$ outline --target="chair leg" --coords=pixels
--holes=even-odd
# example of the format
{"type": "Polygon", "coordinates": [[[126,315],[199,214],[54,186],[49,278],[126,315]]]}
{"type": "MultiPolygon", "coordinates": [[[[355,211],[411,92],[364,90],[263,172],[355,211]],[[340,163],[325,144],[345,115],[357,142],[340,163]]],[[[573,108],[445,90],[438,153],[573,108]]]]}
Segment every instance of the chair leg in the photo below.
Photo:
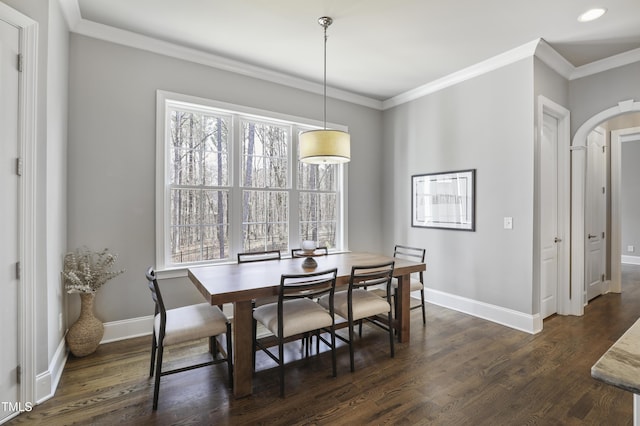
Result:
{"type": "Polygon", "coordinates": [[[227,348],[227,362],[229,382],[229,387],[233,390],[233,360],[232,341],[231,328],[231,324],[229,321],[227,324],[226,338],[227,348]]]}
{"type": "Polygon", "coordinates": [[[398,313],[398,291],[397,287],[394,291],[392,296],[394,300],[393,302],[394,308],[394,315],[397,319],[398,313]]]}
{"type": "Polygon", "coordinates": [[[350,361],[350,368],[351,372],[355,372],[354,361],[354,353],[353,344],[354,336],[353,323],[352,321],[349,325],[349,341],[350,361]]]}
{"type": "Polygon", "coordinates": [[[157,343],[156,339],[155,330],[154,330],[152,338],[151,356],[150,365],[150,377],[154,376],[154,372],[156,353],[157,343]]]}
{"type": "Polygon", "coordinates": [[[337,369],[336,348],[335,326],[335,325],[332,325],[331,330],[331,341],[332,361],[333,377],[337,377],[337,369]]]}
{"type": "Polygon", "coordinates": [[[425,288],[421,289],[421,296],[422,308],[423,326],[426,326],[426,311],[425,302],[424,289],[425,288]]]}
{"type": "Polygon", "coordinates": [[[155,377],[154,391],[153,404],[153,410],[157,410],[158,405],[159,391],[161,375],[162,364],[163,352],[163,346],[160,342],[157,349],[157,357],[155,377]]]}
{"type": "Polygon", "coordinates": [[[252,358],[253,372],[255,372],[256,368],[256,352],[258,348],[257,347],[257,320],[253,319],[253,329],[252,331],[253,335],[253,339],[252,358]]]}
{"type": "Polygon", "coordinates": [[[388,326],[389,332],[390,348],[390,352],[392,359],[395,355],[394,346],[394,329],[392,326],[392,314],[390,310],[388,313],[389,328],[388,326]]]}
{"type": "Polygon", "coordinates": [[[280,395],[283,399],[285,395],[284,379],[285,379],[284,369],[284,365],[283,352],[284,354],[283,345],[283,339],[279,337],[279,360],[278,358],[280,377],[280,395]]]}
{"type": "Polygon", "coordinates": [[[210,336],[209,339],[209,351],[215,361],[216,358],[217,360],[217,356],[220,352],[217,341],[216,336],[210,336]]]}

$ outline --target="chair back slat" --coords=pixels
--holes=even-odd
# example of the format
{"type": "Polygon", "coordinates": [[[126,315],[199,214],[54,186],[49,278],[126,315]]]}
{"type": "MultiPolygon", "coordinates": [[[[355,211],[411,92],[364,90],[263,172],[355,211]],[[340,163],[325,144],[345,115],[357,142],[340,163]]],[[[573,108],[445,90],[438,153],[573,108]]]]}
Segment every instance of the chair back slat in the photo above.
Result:
{"type": "Polygon", "coordinates": [[[264,261],[277,260],[281,260],[281,254],[280,250],[269,250],[265,251],[261,251],[238,253],[237,258],[238,263],[244,263],[264,261]]]}
{"type": "Polygon", "coordinates": [[[349,286],[350,290],[354,288],[372,286],[382,284],[390,284],[393,273],[395,261],[372,265],[367,265],[353,266],[351,273],[349,286]]]}
{"type": "Polygon", "coordinates": [[[424,262],[426,251],[426,249],[406,246],[402,245],[396,245],[394,249],[394,257],[409,260],[424,262]]]}
{"type": "Polygon", "coordinates": [[[279,300],[293,299],[298,298],[315,298],[329,292],[333,292],[335,289],[337,272],[337,268],[329,270],[315,272],[307,274],[290,274],[282,275],[280,285],[279,300]]]}

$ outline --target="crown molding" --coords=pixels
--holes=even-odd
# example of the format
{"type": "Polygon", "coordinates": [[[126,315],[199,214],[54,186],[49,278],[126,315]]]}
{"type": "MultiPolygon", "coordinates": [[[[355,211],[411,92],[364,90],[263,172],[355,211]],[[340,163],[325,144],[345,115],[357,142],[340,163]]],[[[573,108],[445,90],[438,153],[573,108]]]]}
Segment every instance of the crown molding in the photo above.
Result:
{"type": "Polygon", "coordinates": [[[554,49],[543,39],[539,39],[539,43],[535,51],[535,56],[563,77],[569,80],[575,69],[573,65],[554,49]]]}
{"type": "Polygon", "coordinates": [[[74,29],[81,20],[81,15],[79,7],[78,0],[58,0],[60,6],[62,10],[63,15],[65,18],[68,27],[70,31],[73,31],[74,29]]]}
{"type": "MultiPolygon", "coordinates": [[[[203,65],[253,78],[259,79],[321,95],[325,92],[323,85],[275,71],[226,58],[210,53],[172,43],[83,19],[80,14],[77,0],[59,0],[63,8],[63,12],[68,22],[70,30],[74,33],[130,47],[203,65]]],[[[379,110],[382,109],[382,101],[335,88],[327,87],[327,96],[336,99],[379,110]]]]}
{"type": "MultiPolygon", "coordinates": [[[[500,68],[526,58],[535,56],[567,80],[577,79],[640,61],[640,48],[578,67],[574,66],[555,50],[543,38],[539,38],[503,53],[383,101],[335,88],[327,87],[327,96],[336,99],[378,110],[385,110],[419,98],[500,68]]],[[[81,15],[78,0],[58,0],[61,6],[70,31],[78,34],[175,58],[294,88],[316,94],[323,94],[323,85],[286,74],[222,57],[214,54],[145,36],[83,19],[81,15]]]]}
{"type": "Polygon", "coordinates": [[[537,39],[530,42],[498,55],[476,64],[414,89],[408,91],[384,101],[383,108],[385,110],[399,105],[422,97],[489,72],[534,55],[536,49],[541,39],[537,39]]]}
{"type": "Polygon", "coordinates": [[[581,66],[576,68],[571,75],[570,80],[574,80],[606,71],[640,61],[640,48],[632,50],[581,66]]]}

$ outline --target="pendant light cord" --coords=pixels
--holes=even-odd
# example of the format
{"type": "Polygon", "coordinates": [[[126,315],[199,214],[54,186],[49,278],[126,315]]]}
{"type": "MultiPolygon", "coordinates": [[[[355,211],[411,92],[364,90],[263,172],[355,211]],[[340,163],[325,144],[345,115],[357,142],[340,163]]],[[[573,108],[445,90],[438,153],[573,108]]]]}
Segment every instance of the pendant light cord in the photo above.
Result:
{"type": "Polygon", "coordinates": [[[323,114],[324,122],[324,130],[328,129],[326,124],[327,122],[326,114],[327,108],[327,84],[326,80],[327,70],[327,28],[330,23],[326,21],[323,25],[324,29],[324,67],[323,84],[324,90],[323,94],[324,100],[324,110],[323,114]]]}

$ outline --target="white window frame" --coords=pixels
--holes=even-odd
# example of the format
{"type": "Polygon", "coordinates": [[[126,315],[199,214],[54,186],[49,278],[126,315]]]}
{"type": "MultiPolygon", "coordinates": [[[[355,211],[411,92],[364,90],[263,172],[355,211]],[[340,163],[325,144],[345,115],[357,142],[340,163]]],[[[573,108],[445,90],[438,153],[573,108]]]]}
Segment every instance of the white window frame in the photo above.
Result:
{"type": "MultiPolygon", "coordinates": [[[[168,146],[166,142],[170,129],[169,111],[171,107],[183,105],[189,109],[205,108],[218,110],[221,114],[254,118],[258,121],[274,122],[307,128],[322,128],[323,123],[319,121],[192,96],[162,90],[158,90],[156,98],[156,245],[155,255],[157,271],[184,270],[190,266],[234,262],[237,252],[241,251],[242,237],[242,220],[229,221],[229,258],[225,259],[175,264],[171,263],[169,234],[170,216],[170,194],[168,182],[169,170],[168,146]]],[[[229,218],[242,218],[242,191],[246,188],[241,187],[239,160],[241,155],[240,148],[237,144],[240,122],[236,116],[232,118],[231,140],[229,148],[230,191],[229,218]]],[[[291,196],[289,202],[289,247],[296,247],[300,245],[298,215],[298,192],[302,192],[297,186],[298,142],[298,135],[292,131],[291,146],[289,153],[289,189],[291,196]]],[[[347,236],[347,226],[348,168],[346,163],[338,166],[338,203],[336,239],[336,247],[334,251],[348,251],[347,236]]],[[[344,131],[348,131],[347,127],[343,125],[328,123],[327,127],[344,131]]]]}

